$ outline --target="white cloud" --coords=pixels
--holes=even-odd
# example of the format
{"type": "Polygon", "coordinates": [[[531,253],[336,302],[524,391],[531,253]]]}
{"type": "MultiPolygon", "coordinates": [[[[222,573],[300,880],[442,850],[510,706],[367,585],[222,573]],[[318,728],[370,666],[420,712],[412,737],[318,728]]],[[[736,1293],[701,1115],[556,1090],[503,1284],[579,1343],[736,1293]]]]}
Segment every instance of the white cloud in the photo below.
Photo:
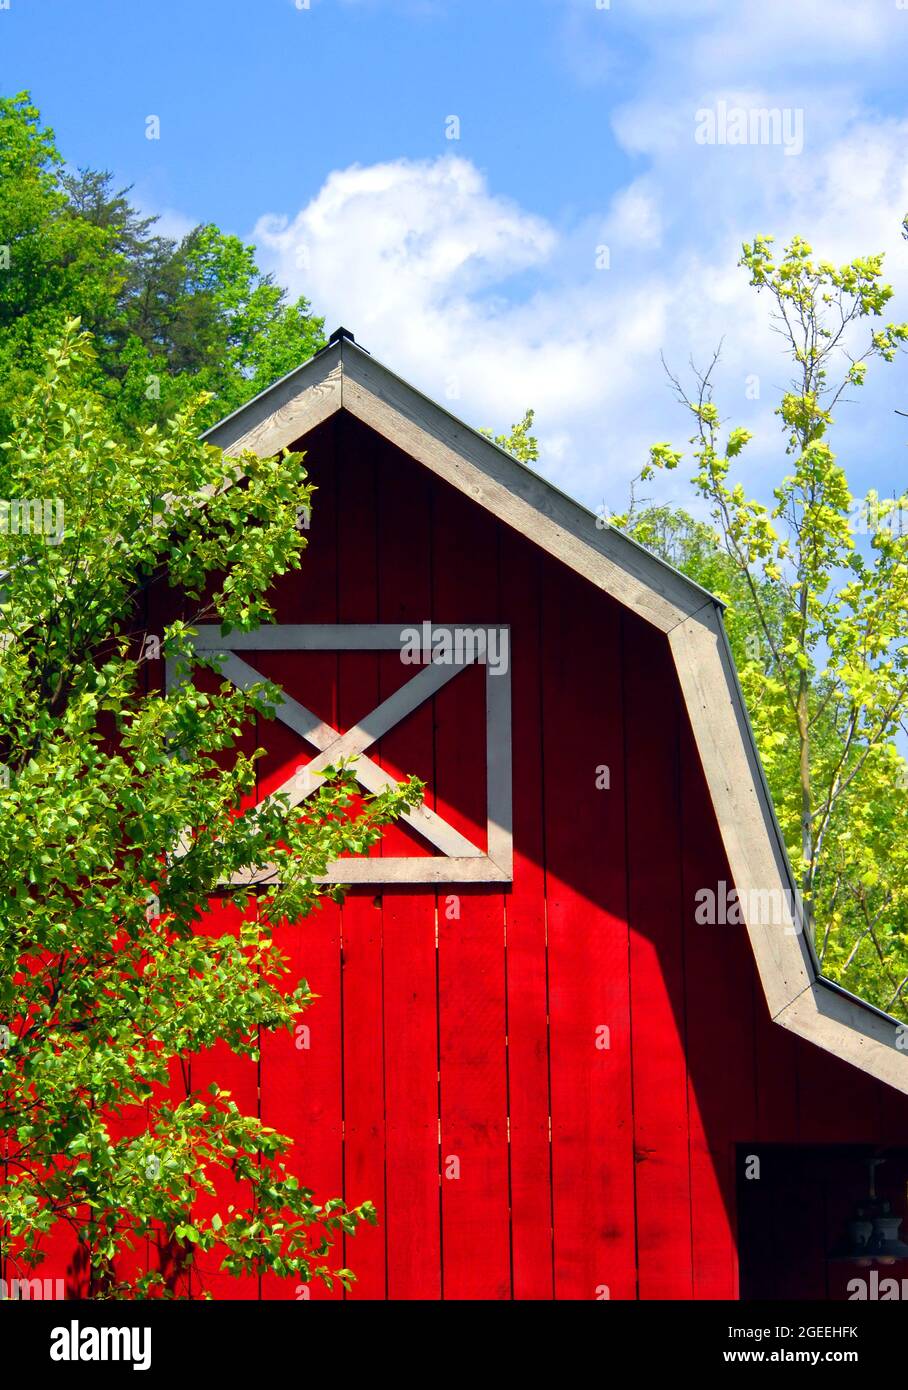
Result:
{"type": "MultiPolygon", "coordinates": [[[[681,371],[691,353],[701,364],[724,335],[720,404],[724,413],[755,431],[748,481],[764,487],[769,450],[778,471],[779,429],[772,408],[789,375],[761,301],[736,265],[742,243],[758,232],[806,236],[822,256],[841,261],[876,250],[887,251],[887,274],[908,292],[908,257],[899,224],[908,207],[907,122],[874,113],[855,73],[839,71],[839,59],[861,61],[864,78],[889,53],[895,33],[908,35],[908,13],[838,0],[764,0],[760,6],[729,6],[716,0],[697,0],[682,7],[659,0],[597,12],[586,1],[569,7],[567,41],[610,46],[609,24],[633,24],[642,55],[636,91],[612,117],[616,137],[633,159],[634,175],[592,219],[559,227],[498,194],[468,159],[398,160],[336,171],[297,213],[261,217],[255,232],[264,260],[295,293],[304,292],[332,326],[343,322],[388,365],[472,423],[503,430],[529,406],[535,407],[545,471],[586,502],[620,507],[653,439],[684,440],[689,430],[665,383],[659,352],[681,371]],[[805,111],[805,152],[789,158],[779,146],[709,147],[694,141],[695,112],[719,99],[767,108],[797,99],[805,111]],[[808,52],[836,69],[833,83],[804,68],[808,52]],[[596,270],[596,250],[608,245],[610,268],[596,270]],[[749,400],[757,377],[761,398],[749,400]]],[[[844,442],[873,468],[862,411],[844,431],[844,442]]],[[[885,395],[868,392],[868,409],[889,418],[895,385],[890,376],[885,395]]],[[[661,495],[688,495],[682,469],[660,483],[661,495]]]]}
{"type": "Polygon", "coordinates": [[[271,217],[260,220],[255,235],[279,257],[282,272],[292,288],[315,280],[336,300],[361,314],[380,317],[383,311],[372,297],[409,295],[425,304],[437,295],[475,292],[506,275],[541,263],[550,252],[555,237],[544,221],[489,193],[481,173],[465,158],[445,157],[430,161],[401,160],[364,167],[357,165],[331,174],[316,197],[292,220],[271,217]]]}
{"type": "Polygon", "coordinates": [[[856,58],[882,54],[893,40],[903,35],[905,15],[898,10],[894,0],[796,0],[761,0],[760,4],[735,5],[719,4],[713,5],[718,23],[705,32],[695,50],[697,60],[705,66],[720,63],[723,70],[738,63],[752,70],[754,62],[768,60],[780,68],[799,66],[815,67],[819,63],[853,65],[856,58]]]}
{"type": "MultiPolygon", "coordinates": [[[[261,219],[254,234],[279,279],[295,292],[305,292],[332,323],[344,322],[370,350],[474,423],[505,429],[530,404],[537,410],[543,442],[550,437],[552,460],[580,486],[576,445],[578,427],[597,414],[603,402],[631,391],[636,360],[657,356],[665,333],[664,295],[652,286],[606,289],[594,263],[594,242],[589,243],[586,273],[555,289],[531,288],[516,296],[509,295],[509,280],[520,272],[535,277],[548,268],[563,241],[547,222],[490,193],[482,175],[467,159],[446,157],[431,161],[401,161],[334,172],[317,195],[291,220],[271,215],[261,219]]],[[[619,200],[610,226],[627,239],[636,233],[652,244],[658,227],[655,211],[644,190],[631,190],[619,200]]]]}
{"type": "Polygon", "coordinates": [[[755,70],[768,70],[779,77],[795,72],[815,72],[818,67],[851,69],[859,62],[888,61],[894,45],[904,42],[908,13],[893,0],[762,0],[758,3],[731,3],[720,0],[616,0],[605,10],[587,0],[554,0],[564,12],[563,35],[565,57],[580,81],[606,81],[623,66],[624,42],[629,35],[634,42],[634,58],[645,78],[657,69],[673,91],[697,79],[749,80],[755,70]]]}
{"type": "Polygon", "coordinates": [[[648,181],[638,180],[619,193],[613,201],[611,214],[606,223],[606,229],[610,241],[637,246],[659,246],[661,239],[662,221],[657,194],[648,181]]]}

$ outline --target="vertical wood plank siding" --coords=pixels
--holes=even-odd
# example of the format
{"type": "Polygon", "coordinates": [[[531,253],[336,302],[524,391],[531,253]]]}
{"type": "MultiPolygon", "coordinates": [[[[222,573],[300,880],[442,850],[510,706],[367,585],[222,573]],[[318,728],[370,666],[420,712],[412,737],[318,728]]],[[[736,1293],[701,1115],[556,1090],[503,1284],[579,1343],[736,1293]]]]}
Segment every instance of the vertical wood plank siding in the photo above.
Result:
{"type": "MultiPolygon", "coordinates": [[[[770,1023],[743,927],[696,924],[694,893],[731,879],[665,637],[343,412],[310,432],[304,444],[316,492],[303,570],[276,588],[277,622],[510,624],[513,686],[514,884],[360,889],[283,933],[284,950],[320,998],[306,1015],[307,1046],[285,1036],[264,1038],[260,1066],[216,1055],[192,1060],[193,1085],[215,1078],[295,1142],[295,1164],[320,1198],[374,1199],[381,1224],[346,1242],[345,1259],[361,1278],[351,1298],[458,1299],[732,1298],[737,1296],[736,1145],[905,1142],[908,1099],[770,1023]]],[[[483,671],[465,671],[378,743],[373,755],[394,774],[413,772],[428,782],[428,802],[480,845],[485,833],[483,671]]],[[[392,654],[271,653],[248,660],[337,727],[348,728],[413,674],[392,654]]],[[[260,723],[259,795],[271,790],[309,751],[284,725],[260,723]]],[[[194,1280],[221,1296],[298,1298],[292,1280],[230,1281],[208,1268],[194,1280]]],[[[378,854],[425,854],[416,834],[394,827],[378,854]]],[[[236,929],[227,912],[217,909],[214,930],[236,929]]],[[[76,1269],[57,1240],[52,1260],[76,1269]]]]}

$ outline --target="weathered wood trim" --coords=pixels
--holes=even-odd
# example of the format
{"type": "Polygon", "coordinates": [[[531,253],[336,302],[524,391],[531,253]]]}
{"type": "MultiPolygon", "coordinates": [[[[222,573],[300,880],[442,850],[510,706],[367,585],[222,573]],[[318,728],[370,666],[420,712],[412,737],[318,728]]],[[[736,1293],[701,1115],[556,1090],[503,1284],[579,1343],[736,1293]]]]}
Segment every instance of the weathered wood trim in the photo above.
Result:
{"type": "MultiPolygon", "coordinates": [[[[800,906],[719,614],[721,605],[697,585],[632,542],[388,370],[348,340],[333,345],[209,431],[205,438],[234,455],[249,447],[262,455],[287,447],[339,409],[346,410],[431,471],[667,635],[758,967],[773,1019],[903,1091],[908,1091],[906,1054],[896,1047],[896,1023],[840,993],[821,980],[813,948],[803,931],[800,906]],[[751,895],[774,890],[791,896],[793,918],[789,926],[763,921],[750,909],[751,895]]],[[[327,881],[430,883],[509,880],[511,873],[510,742],[492,733],[496,694],[487,675],[487,756],[499,793],[490,788],[489,857],[351,860],[333,868],[327,881]],[[507,798],[500,777],[507,762],[507,798]]],[[[390,650],[403,644],[401,628],[375,625],[332,637],[325,628],[323,650],[390,650]]],[[[227,641],[212,633],[209,649],[306,648],[310,629],[288,628],[272,634],[235,634],[227,641]]],[[[497,692],[509,698],[509,678],[497,692]]]]}
{"type": "Polygon", "coordinates": [[[511,723],[511,667],[509,659],[503,670],[496,674],[489,671],[486,676],[486,737],[488,848],[489,859],[501,870],[506,879],[510,880],[513,874],[512,742],[511,723]]]}
{"type": "Polygon", "coordinates": [[[805,946],[799,908],[783,848],[779,842],[771,806],[732,670],[729,666],[717,612],[711,604],[694,618],[676,627],[668,638],[735,885],[744,902],[744,916],[770,1010],[773,1017],[812,982],[814,970],[805,946]],[[794,908],[790,925],[778,925],[754,920],[747,903],[763,890],[792,896],[794,908]]]}
{"type": "Polygon", "coordinates": [[[249,448],[262,455],[287,447],[342,407],[522,534],[539,543],[579,573],[665,631],[695,611],[708,595],[697,585],[611,527],[474,430],[438,406],[349,341],[334,344],[210,429],[202,438],[234,456],[249,448]]]}
{"type": "Polygon", "coordinates": [[[897,1047],[899,1032],[896,1022],[831,987],[819,978],[811,942],[803,928],[802,911],[719,614],[712,603],[669,633],[669,642],[728,859],[769,1010],[774,1021],[908,1094],[908,1052],[897,1047]],[[793,906],[788,924],[762,918],[752,907],[765,901],[765,893],[778,894],[793,906]]]}
{"type": "Polygon", "coordinates": [[[597,518],[495,445],[421,395],[371,357],[345,343],[343,360],[342,407],[518,532],[537,543],[580,574],[666,632],[697,609],[704,601],[705,592],[607,525],[597,524],[597,518]]]}
{"type": "MultiPolygon", "coordinates": [[[[370,746],[470,664],[486,665],[487,853],[483,851],[425,804],[405,812],[401,818],[439,851],[441,855],[343,860],[330,868],[322,882],[378,883],[503,882],[512,877],[510,630],[502,626],[442,624],[427,621],[417,629],[426,660],[402,686],[343,735],[300,702],[284,693],[274,707],[275,715],[319,751],[317,756],[299,769],[270,795],[288,797],[292,806],[299,805],[322,785],[317,773],[346,759],[360,784],[373,794],[396,784],[394,778],[364,753],[370,746]],[[433,639],[444,632],[468,632],[484,639],[483,651],[454,651],[451,660],[431,660],[433,639]],[[508,635],[507,660],[494,672],[486,662],[491,632],[508,635]]],[[[386,624],[267,625],[255,631],[222,636],[220,625],[199,625],[191,639],[196,650],[219,654],[221,674],[244,691],[267,679],[237,654],[236,650],[402,650],[414,625],[386,624]]],[[[257,883],[274,875],[270,866],[235,877],[234,883],[257,883]]],[[[177,678],[168,661],[166,675],[169,689],[177,678]]],[[[175,853],[184,854],[190,840],[185,835],[175,853]]]]}
{"type": "Polygon", "coordinates": [[[333,345],[206,431],[201,438],[230,455],[237,455],[247,449],[263,457],[277,453],[339,410],[341,406],[341,385],[342,367],[339,345],[333,345]]]}
{"type": "Polygon", "coordinates": [[[908,1027],[896,1025],[888,1018],[820,980],[815,980],[808,989],[790,1002],[775,1018],[776,1023],[841,1058],[908,1095],[908,1027]]]}
{"type": "MultiPolygon", "coordinates": [[[[511,876],[486,857],[432,856],[415,857],[345,858],[331,865],[327,874],[316,879],[318,883],[337,883],[354,886],[362,884],[391,885],[455,885],[461,883],[508,883],[511,876]]],[[[236,885],[266,886],[275,882],[273,865],[258,870],[233,876],[232,883],[236,885]]]]}
{"type": "MultiPolygon", "coordinates": [[[[249,650],[368,651],[400,651],[407,643],[406,635],[415,628],[422,640],[423,627],[411,623],[377,624],[269,624],[250,632],[232,631],[227,637],[221,636],[220,627],[214,624],[202,624],[197,627],[193,643],[196,650],[221,652],[249,650]]],[[[440,623],[427,621],[427,626],[432,636],[461,629],[484,634],[487,641],[490,633],[506,630],[506,625],[440,623]]],[[[429,652],[432,648],[420,640],[420,649],[429,652]]]]}
{"type": "MultiPolygon", "coordinates": [[[[291,806],[299,805],[322,786],[321,772],[344,761],[349,764],[360,784],[373,794],[395,786],[395,779],[365,754],[365,749],[454,677],[463,667],[434,665],[427,667],[369,714],[362,724],[342,735],[293,698],[286,695],[275,708],[276,716],[319,750],[318,756],[300,768],[265,800],[285,795],[291,806]]],[[[405,812],[401,818],[445,855],[480,857],[483,852],[429,807],[422,805],[405,812]]],[[[264,679],[256,670],[231,653],[223,660],[222,673],[239,688],[247,690],[264,679]]]]}

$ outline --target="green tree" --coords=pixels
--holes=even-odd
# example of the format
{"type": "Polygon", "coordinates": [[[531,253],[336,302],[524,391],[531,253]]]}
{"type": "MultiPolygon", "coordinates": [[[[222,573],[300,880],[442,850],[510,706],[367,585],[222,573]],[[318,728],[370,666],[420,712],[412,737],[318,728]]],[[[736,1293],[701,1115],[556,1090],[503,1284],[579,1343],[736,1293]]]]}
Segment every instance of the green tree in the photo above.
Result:
{"type": "Polygon", "coordinates": [[[41,127],[39,112],[24,93],[12,98],[0,98],[0,431],[10,403],[21,397],[43,369],[45,348],[61,330],[67,318],[79,316],[90,326],[111,317],[124,276],[121,261],[109,253],[107,232],[73,212],[61,180],[62,160],[55,146],[53,131],[41,127]]]}
{"type": "MultiPolygon", "coordinates": [[[[908,979],[908,771],[894,741],[908,711],[908,498],[855,497],[829,443],[834,413],[848,390],[860,388],[872,360],[891,361],[908,338],[908,325],[880,322],[893,292],[882,280],[882,256],[861,258],[839,267],[815,259],[810,246],[796,237],[777,260],[769,237],[759,237],[742,251],[751,284],[772,301],[773,317],[795,369],[777,410],[786,438],[787,469],[774,485],[772,506],[750,497],[732,472],[751,435],[741,427],[724,428],[713,397],[712,366],[687,390],[673,377],[678,397],[694,420],[695,489],[709,506],[731,603],[731,621],[745,696],[823,971],[880,1006],[905,1016],[908,979]]],[[[682,456],[668,444],[655,444],[644,477],[678,465],[682,456]]]]}
{"type": "Polygon", "coordinates": [[[538,441],[530,432],[534,424],[535,412],[529,408],[521,420],[513,425],[508,435],[493,435],[491,430],[485,429],[480,431],[501,448],[512,454],[519,462],[530,463],[537,461],[539,456],[538,441]]]}
{"type": "Polygon", "coordinates": [[[0,449],[0,497],[63,499],[65,525],[42,526],[43,512],[3,528],[0,692],[0,1102],[5,1149],[0,1215],[5,1275],[40,1265],[46,1233],[63,1221],[87,1244],[96,1296],[154,1296],[168,1291],[152,1269],[124,1275],[122,1257],[147,1236],[163,1235],[190,1268],[201,1250],[228,1270],[350,1282],[331,1252],[334,1238],[376,1218],[371,1204],[316,1199],[293,1167],[290,1141],[242,1111],[219,1086],[180,1097],[170,1085],[176,1062],[217,1042],[255,1058],[261,1033],[290,1030],[313,998],[306,982],[289,979],[280,930],[341,891],[316,882],[330,861],[374,844],[383,826],[422,795],[417,782],[359,801],[349,769],[331,770],[303,814],[280,795],[237,815],[254,788],[255,760],[238,748],[254,717],[271,717],[280,691],[268,682],[243,693],[226,682],[196,680],[196,667],[220,663],[195,655],[186,635],[198,619],[247,630],[272,615],[265,596],[276,576],[298,567],[305,541],[296,521],[312,499],[300,454],[241,460],[245,480],[233,485],[235,463],[199,441],[194,403],[165,426],[120,433],[96,387],[97,367],[88,337],[70,324],[0,449]],[[210,901],[219,886],[262,866],[256,886],[221,889],[240,922],[238,933],[213,934],[210,901]],[[145,632],[148,598],[171,589],[187,598],[185,615],[156,635],[145,632]],[[186,679],[165,693],[151,677],[166,654],[181,662],[186,679]],[[229,1174],[232,1208],[219,1198],[229,1174]]]}
{"type": "Polygon", "coordinates": [[[160,237],[150,238],[129,262],[130,273],[114,334],[123,342],[111,365],[111,374],[120,376],[127,417],[151,422],[161,416],[160,398],[168,411],[201,389],[213,397],[202,418],[206,424],[220,418],[309,358],[325,344],[323,319],[311,317],[309,304],[303,297],[289,304],[286,293],[256,267],[254,248],[210,225],[196,227],[179,244],[160,237]]]}
{"type": "MultiPolygon", "coordinates": [[[[725,625],[739,672],[755,662],[764,670],[771,657],[767,644],[755,633],[749,584],[732,558],[726,551],[714,526],[693,517],[682,508],[662,505],[652,505],[634,509],[613,520],[637,541],[725,603],[725,625]]],[[[760,585],[761,602],[772,632],[780,632],[779,596],[770,584],[760,585]]],[[[755,685],[751,696],[759,698],[759,686],[755,685]]]]}
{"type": "Polygon", "coordinates": [[[290,302],[285,292],[256,267],[254,248],[208,224],[196,227],[179,241],[157,234],[157,218],[144,216],[129,203],[130,188],[116,189],[110,173],[86,168],[68,174],[50,131],[26,93],[0,101],[0,243],[10,264],[0,273],[0,434],[11,410],[43,369],[43,354],[69,318],[77,317],[94,336],[97,385],[108,395],[115,417],[126,424],[162,423],[203,391],[211,396],[195,417],[201,427],[215,421],[312,356],[325,343],[323,320],[313,316],[304,296],[290,302]]]}

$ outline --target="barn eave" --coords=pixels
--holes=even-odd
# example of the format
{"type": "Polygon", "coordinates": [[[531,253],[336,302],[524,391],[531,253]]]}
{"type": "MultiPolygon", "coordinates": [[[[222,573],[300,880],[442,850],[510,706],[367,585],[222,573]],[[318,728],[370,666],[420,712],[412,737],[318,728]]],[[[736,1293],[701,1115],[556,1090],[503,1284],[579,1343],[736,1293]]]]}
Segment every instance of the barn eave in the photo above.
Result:
{"type": "Polygon", "coordinates": [[[234,458],[247,449],[263,457],[289,446],[343,409],[518,532],[527,537],[666,635],[719,825],[731,873],[743,903],[748,934],[770,1015],[776,1023],[908,1095],[908,1031],[898,1021],[827,981],[820,974],[812,943],[802,928],[800,902],[749,721],[722,620],[721,601],[612,527],[604,527],[595,515],[396,375],[347,337],[340,338],[208,430],[203,438],[234,458]],[[765,891],[782,893],[793,905],[793,927],[762,922],[746,908],[765,891]]]}

